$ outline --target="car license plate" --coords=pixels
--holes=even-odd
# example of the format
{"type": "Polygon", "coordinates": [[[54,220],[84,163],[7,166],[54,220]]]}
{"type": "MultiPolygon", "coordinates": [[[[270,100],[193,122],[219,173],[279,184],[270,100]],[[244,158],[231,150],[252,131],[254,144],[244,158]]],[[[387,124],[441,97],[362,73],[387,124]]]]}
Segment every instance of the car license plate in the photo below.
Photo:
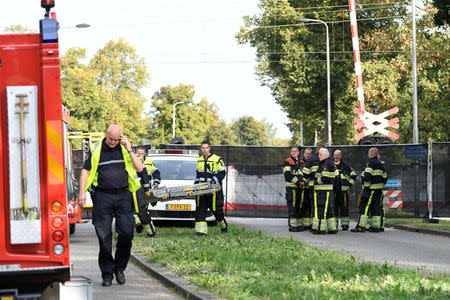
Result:
{"type": "Polygon", "coordinates": [[[191,210],[191,205],[189,204],[166,204],[166,209],[169,210],[191,210]]]}

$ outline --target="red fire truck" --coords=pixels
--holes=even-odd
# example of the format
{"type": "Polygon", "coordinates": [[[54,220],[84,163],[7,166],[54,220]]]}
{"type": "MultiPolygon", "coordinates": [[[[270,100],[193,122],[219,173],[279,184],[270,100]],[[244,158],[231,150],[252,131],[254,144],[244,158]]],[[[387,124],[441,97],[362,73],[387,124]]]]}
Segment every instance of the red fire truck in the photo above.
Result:
{"type": "Polygon", "coordinates": [[[66,185],[64,157],[64,141],[60,84],[59,52],[56,19],[48,17],[49,10],[54,5],[52,1],[41,1],[42,6],[47,9],[46,18],[40,20],[40,34],[14,34],[0,35],[0,164],[2,168],[0,175],[0,240],[0,294],[3,298],[9,291],[14,295],[40,293],[54,282],[64,282],[70,279],[69,239],[66,194],[66,185]]]}

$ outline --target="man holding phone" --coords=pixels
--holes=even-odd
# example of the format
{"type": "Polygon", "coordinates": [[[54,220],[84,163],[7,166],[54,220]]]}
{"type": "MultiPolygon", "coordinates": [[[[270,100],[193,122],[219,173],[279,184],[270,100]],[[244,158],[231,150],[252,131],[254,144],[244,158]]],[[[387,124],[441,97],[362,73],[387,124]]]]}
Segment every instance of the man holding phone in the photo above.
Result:
{"type": "Polygon", "coordinates": [[[129,260],[134,232],[134,224],[131,193],[137,191],[140,187],[140,182],[137,173],[143,170],[142,162],[134,153],[129,142],[126,137],[122,135],[122,129],[117,125],[110,125],[107,130],[105,139],[95,148],[85,162],[80,177],[78,201],[82,208],[86,202],[86,191],[91,185],[95,192],[93,197],[93,222],[99,241],[99,266],[102,273],[102,286],[111,286],[114,274],[119,285],[125,283],[124,271],[129,260]],[[116,220],[115,228],[118,235],[115,256],[112,255],[112,222],[114,216],[116,220]]]}

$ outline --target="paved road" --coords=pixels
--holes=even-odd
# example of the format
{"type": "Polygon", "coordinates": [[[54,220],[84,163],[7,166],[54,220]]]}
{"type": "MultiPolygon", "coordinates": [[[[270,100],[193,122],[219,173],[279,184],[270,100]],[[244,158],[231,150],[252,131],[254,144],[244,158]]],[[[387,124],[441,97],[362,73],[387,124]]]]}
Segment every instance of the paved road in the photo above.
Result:
{"type": "Polygon", "coordinates": [[[70,245],[71,261],[73,265],[72,276],[83,276],[91,279],[93,283],[93,299],[98,300],[106,299],[110,300],[137,299],[183,299],[165,287],[156,280],[131,263],[129,263],[125,273],[127,281],[125,285],[119,286],[114,279],[112,287],[101,287],[101,274],[97,263],[98,253],[98,242],[93,225],[90,223],[85,224],[77,224],[76,233],[70,237],[70,245]]]}
{"type": "MultiPolygon", "coordinates": [[[[230,224],[255,230],[260,230],[268,235],[280,237],[290,237],[297,238],[314,247],[331,249],[337,252],[343,252],[365,260],[380,263],[387,261],[391,265],[395,264],[400,267],[405,268],[409,268],[450,273],[450,238],[426,234],[409,232],[386,228],[384,233],[370,233],[368,232],[363,234],[339,231],[337,235],[314,235],[309,232],[288,232],[287,219],[255,218],[250,218],[228,217],[227,220],[230,224]]],[[[357,224],[352,224],[352,228],[357,224]]]]}

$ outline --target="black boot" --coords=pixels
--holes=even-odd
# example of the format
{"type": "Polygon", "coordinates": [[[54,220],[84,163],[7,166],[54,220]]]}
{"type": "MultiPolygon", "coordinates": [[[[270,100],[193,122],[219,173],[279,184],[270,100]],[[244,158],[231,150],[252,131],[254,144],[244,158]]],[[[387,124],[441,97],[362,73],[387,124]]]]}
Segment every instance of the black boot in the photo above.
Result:
{"type": "Polygon", "coordinates": [[[352,232],[360,233],[364,233],[365,232],[365,228],[358,226],[356,226],[356,228],[349,230],[352,232]]]}

